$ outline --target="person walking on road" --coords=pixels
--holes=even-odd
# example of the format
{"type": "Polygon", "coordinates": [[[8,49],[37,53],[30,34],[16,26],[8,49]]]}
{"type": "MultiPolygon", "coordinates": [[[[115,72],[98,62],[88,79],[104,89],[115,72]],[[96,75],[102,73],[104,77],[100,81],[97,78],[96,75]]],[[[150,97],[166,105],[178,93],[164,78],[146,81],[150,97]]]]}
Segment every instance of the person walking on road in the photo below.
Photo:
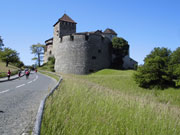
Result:
{"type": "Polygon", "coordinates": [[[8,80],[10,80],[11,72],[9,69],[7,74],[8,80]]]}
{"type": "Polygon", "coordinates": [[[21,76],[21,69],[20,71],[19,69],[18,74],[19,80],[21,76]]]}
{"type": "Polygon", "coordinates": [[[27,70],[25,71],[26,77],[27,80],[29,77],[29,70],[27,70]]]}

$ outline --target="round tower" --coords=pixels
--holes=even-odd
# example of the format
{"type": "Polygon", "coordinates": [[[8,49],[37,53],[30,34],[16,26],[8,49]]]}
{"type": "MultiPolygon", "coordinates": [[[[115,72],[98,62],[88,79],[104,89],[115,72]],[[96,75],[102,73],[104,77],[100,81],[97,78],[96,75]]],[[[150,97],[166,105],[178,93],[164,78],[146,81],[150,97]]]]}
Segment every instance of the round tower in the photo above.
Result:
{"type": "Polygon", "coordinates": [[[110,67],[111,63],[111,42],[108,38],[103,36],[104,35],[93,33],[77,33],[71,35],[63,36],[60,41],[57,47],[56,57],[55,66],[55,71],[58,72],[66,73],[79,74],[86,74],[102,69],[110,67]]]}

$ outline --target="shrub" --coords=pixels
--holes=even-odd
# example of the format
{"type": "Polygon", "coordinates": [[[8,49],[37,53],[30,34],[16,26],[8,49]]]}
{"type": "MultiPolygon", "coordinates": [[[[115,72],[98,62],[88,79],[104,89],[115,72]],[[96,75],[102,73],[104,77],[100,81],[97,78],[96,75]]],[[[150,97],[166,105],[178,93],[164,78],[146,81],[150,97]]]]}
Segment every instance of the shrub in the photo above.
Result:
{"type": "Polygon", "coordinates": [[[163,89],[169,87],[173,87],[175,86],[175,82],[173,80],[171,70],[170,72],[169,67],[171,52],[169,49],[165,48],[161,48],[157,47],[159,48],[154,48],[154,49],[149,55],[148,54],[144,60],[144,65],[140,66],[137,71],[134,75],[135,80],[139,85],[141,87],[148,88],[153,89],[151,88],[163,89]]]}

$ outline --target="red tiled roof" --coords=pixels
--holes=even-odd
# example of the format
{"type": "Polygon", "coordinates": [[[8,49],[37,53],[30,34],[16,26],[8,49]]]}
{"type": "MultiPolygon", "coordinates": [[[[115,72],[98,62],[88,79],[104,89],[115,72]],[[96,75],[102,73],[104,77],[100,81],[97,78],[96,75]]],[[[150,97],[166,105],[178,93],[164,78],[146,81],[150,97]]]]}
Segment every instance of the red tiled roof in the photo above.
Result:
{"type": "Polygon", "coordinates": [[[65,14],[58,20],[63,21],[70,22],[73,23],[77,23],[75,21],[70,18],[67,14],[65,14]]]}
{"type": "Polygon", "coordinates": [[[54,26],[60,21],[70,22],[73,23],[78,24],[73,20],[66,14],[65,14],[52,26],[54,26]]]}
{"type": "Polygon", "coordinates": [[[109,34],[113,34],[117,35],[117,34],[114,30],[107,28],[103,33],[109,34]]]}

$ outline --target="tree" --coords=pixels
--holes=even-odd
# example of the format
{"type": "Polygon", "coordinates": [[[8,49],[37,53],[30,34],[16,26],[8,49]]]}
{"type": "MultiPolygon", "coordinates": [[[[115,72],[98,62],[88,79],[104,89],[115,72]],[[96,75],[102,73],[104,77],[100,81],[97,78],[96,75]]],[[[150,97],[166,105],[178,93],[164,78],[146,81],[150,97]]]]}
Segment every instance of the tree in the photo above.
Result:
{"type": "Polygon", "coordinates": [[[35,57],[31,60],[37,60],[39,68],[41,65],[41,61],[43,61],[41,55],[45,54],[44,53],[45,45],[43,45],[39,43],[37,44],[35,44],[30,47],[30,48],[32,52],[32,54],[36,54],[34,55],[38,57],[35,57]]]}
{"type": "Polygon", "coordinates": [[[3,41],[0,35],[0,51],[2,51],[3,47],[4,46],[3,41]]]}
{"type": "Polygon", "coordinates": [[[19,68],[22,68],[24,65],[25,64],[21,61],[16,61],[18,62],[14,63],[15,66],[19,68]]]}
{"type": "Polygon", "coordinates": [[[1,51],[0,56],[1,60],[5,62],[6,62],[6,67],[8,67],[8,65],[11,61],[11,63],[15,63],[20,61],[18,55],[19,55],[16,51],[9,48],[5,48],[3,49],[5,50],[1,51]]]}
{"type": "Polygon", "coordinates": [[[175,87],[175,83],[173,80],[171,72],[169,69],[169,65],[171,58],[171,52],[169,49],[165,48],[161,48],[157,47],[159,48],[154,48],[154,49],[149,55],[148,54],[144,60],[144,65],[140,66],[134,76],[135,80],[139,85],[140,87],[149,88],[154,88],[163,89],[169,87],[175,87]]]}
{"type": "Polygon", "coordinates": [[[169,67],[171,72],[172,72],[173,78],[173,79],[178,80],[180,81],[180,47],[179,47],[171,54],[171,58],[169,67]]]}
{"type": "Polygon", "coordinates": [[[129,51],[129,45],[127,41],[125,39],[117,37],[114,37],[112,41],[112,45],[113,49],[112,47],[113,51],[113,55],[116,57],[113,59],[112,67],[113,65],[113,68],[120,69],[122,69],[123,61],[123,57],[127,55],[128,55],[129,51]]]}
{"type": "Polygon", "coordinates": [[[129,50],[129,46],[128,42],[124,39],[120,37],[121,38],[117,37],[114,37],[112,40],[112,44],[114,52],[117,54],[122,56],[123,57],[127,55],[128,55],[129,50]]]}

